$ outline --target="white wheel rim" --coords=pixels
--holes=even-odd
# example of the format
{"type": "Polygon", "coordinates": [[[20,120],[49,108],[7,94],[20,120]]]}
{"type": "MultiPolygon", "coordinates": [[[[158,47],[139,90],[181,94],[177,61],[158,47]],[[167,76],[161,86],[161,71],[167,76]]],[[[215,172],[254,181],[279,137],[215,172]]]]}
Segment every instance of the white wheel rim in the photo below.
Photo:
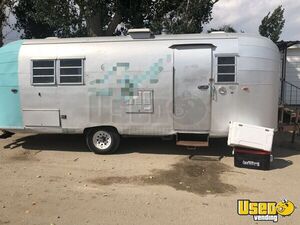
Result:
{"type": "Polygon", "coordinates": [[[93,136],[93,143],[96,148],[103,150],[107,149],[111,145],[112,139],[110,134],[104,131],[100,131],[96,132],[93,136]]]}

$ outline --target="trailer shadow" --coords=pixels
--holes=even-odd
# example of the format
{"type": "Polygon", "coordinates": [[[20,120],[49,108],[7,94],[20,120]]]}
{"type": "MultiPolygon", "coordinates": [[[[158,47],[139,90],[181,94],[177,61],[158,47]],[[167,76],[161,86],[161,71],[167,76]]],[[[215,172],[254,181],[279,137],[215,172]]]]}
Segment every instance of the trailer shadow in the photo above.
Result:
{"type": "MultiPolygon", "coordinates": [[[[206,147],[199,149],[191,149],[184,147],[176,146],[174,139],[170,140],[163,140],[159,137],[125,137],[127,138],[122,138],[119,149],[115,154],[127,154],[135,152],[146,154],[163,154],[186,155],[191,156],[200,155],[221,157],[226,156],[231,156],[231,149],[226,144],[226,139],[218,139],[210,143],[210,147],[206,147]]],[[[11,138],[12,142],[4,146],[4,149],[15,149],[21,147],[26,150],[55,151],[89,152],[89,150],[86,146],[83,135],[71,134],[73,135],[65,134],[35,134],[17,138],[11,138]]]]}
{"type": "Polygon", "coordinates": [[[271,169],[280,169],[285,168],[293,164],[293,162],[294,161],[285,159],[286,158],[291,156],[298,155],[300,154],[300,136],[296,136],[295,141],[293,144],[291,141],[291,134],[286,132],[278,132],[274,134],[273,149],[274,162],[271,164],[271,169]]]}
{"type": "Polygon", "coordinates": [[[287,132],[279,132],[275,134],[273,144],[273,153],[275,156],[283,158],[291,156],[300,154],[300,137],[299,135],[295,137],[295,140],[293,144],[291,141],[291,134],[287,132]]]}
{"type": "Polygon", "coordinates": [[[90,150],[85,146],[85,141],[83,135],[78,135],[74,134],[70,135],[66,134],[33,134],[35,135],[31,135],[15,139],[10,143],[4,146],[4,149],[14,149],[20,147],[21,147],[26,150],[30,150],[51,151],[64,151],[83,152],[87,152],[90,150]]]}
{"type": "Polygon", "coordinates": [[[293,164],[293,161],[280,158],[274,158],[273,162],[271,164],[270,170],[271,168],[271,170],[282,169],[287,167],[293,164]]]}
{"type": "Polygon", "coordinates": [[[170,140],[163,140],[159,137],[130,137],[126,138],[123,138],[121,142],[120,148],[116,154],[126,154],[134,152],[146,154],[169,154],[184,155],[188,155],[191,157],[199,155],[208,156],[214,156],[218,157],[231,156],[231,151],[232,152],[231,148],[227,146],[225,139],[216,139],[210,143],[210,147],[193,148],[189,148],[176,145],[174,138],[170,140]]]}
{"type": "MultiPolygon", "coordinates": [[[[210,143],[210,147],[205,147],[197,149],[189,149],[185,147],[176,146],[174,138],[170,140],[163,140],[159,137],[128,137],[126,138],[122,138],[119,150],[114,154],[129,154],[135,152],[145,154],[162,154],[183,155],[187,155],[190,159],[206,161],[211,160],[219,160],[223,157],[232,157],[232,149],[227,146],[226,139],[215,139],[210,143]]],[[[55,151],[87,152],[89,152],[88,147],[87,149],[83,135],[55,134],[34,134],[14,139],[12,137],[12,142],[3,147],[6,149],[14,149],[20,147],[26,150],[55,151]]],[[[300,137],[296,136],[295,143],[290,143],[290,134],[282,133],[275,134],[273,151],[274,159],[271,169],[279,169],[287,167],[294,163],[290,160],[286,160],[287,157],[300,154],[300,137]]]]}

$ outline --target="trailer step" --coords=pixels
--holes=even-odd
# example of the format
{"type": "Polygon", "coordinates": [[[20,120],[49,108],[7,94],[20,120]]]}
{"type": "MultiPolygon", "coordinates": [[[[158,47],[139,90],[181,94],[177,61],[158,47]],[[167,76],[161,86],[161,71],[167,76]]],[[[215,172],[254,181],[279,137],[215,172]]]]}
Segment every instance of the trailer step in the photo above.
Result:
{"type": "Polygon", "coordinates": [[[179,141],[178,142],[177,140],[176,145],[190,147],[207,147],[209,146],[209,142],[207,141],[187,141],[181,140],[179,141]]]}
{"type": "Polygon", "coordinates": [[[208,147],[209,145],[209,135],[207,134],[188,133],[177,133],[176,138],[176,144],[180,146],[193,147],[191,148],[200,147],[208,147]]]}

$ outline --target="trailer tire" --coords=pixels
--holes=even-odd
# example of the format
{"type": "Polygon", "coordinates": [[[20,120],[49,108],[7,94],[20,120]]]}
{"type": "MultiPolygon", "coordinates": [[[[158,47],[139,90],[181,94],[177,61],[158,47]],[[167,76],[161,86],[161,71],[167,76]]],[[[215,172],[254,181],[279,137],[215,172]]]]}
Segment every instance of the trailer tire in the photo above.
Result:
{"type": "Polygon", "coordinates": [[[117,131],[111,128],[96,128],[89,130],[86,134],[86,141],[88,148],[92,151],[97,154],[111,154],[117,151],[120,141],[120,136],[117,131]]]}

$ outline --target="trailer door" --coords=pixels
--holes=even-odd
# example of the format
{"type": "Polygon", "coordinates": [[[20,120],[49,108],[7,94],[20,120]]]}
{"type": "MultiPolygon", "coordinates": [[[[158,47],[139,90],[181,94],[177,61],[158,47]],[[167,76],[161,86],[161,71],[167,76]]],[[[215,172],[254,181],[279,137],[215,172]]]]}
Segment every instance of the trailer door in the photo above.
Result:
{"type": "Polygon", "coordinates": [[[212,50],[211,46],[205,45],[187,45],[185,46],[178,46],[174,48],[174,129],[182,131],[203,131],[205,132],[210,130],[211,110],[211,91],[210,79],[212,76],[212,50]]]}

